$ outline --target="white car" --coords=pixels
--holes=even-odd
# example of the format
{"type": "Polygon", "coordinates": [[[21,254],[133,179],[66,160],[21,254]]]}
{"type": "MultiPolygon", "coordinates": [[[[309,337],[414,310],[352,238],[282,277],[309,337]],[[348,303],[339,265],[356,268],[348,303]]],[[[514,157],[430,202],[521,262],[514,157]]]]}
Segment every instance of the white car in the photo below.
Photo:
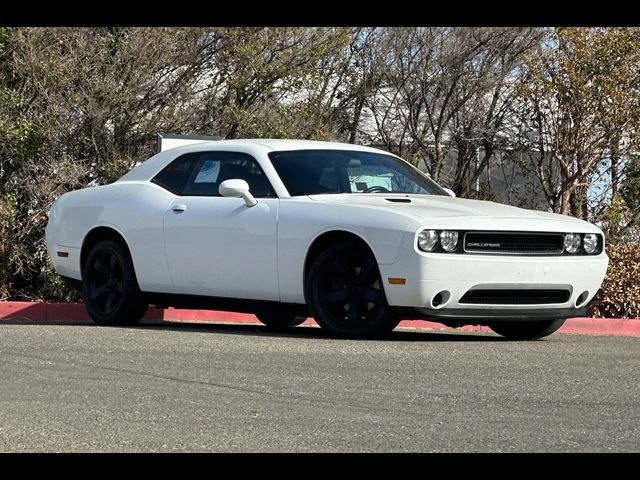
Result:
{"type": "Polygon", "coordinates": [[[509,338],[540,338],[557,330],[566,318],[580,316],[601,285],[608,264],[602,231],[588,222],[556,214],[527,210],[490,202],[456,198],[406,161],[384,151],[356,145],[313,141],[255,139],[203,142],[161,151],[112,184],[65,193],[51,206],[46,233],[48,251],[58,274],[82,287],[86,307],[97,324],[124,325],[138,323],[148,307],[207,308],[254,313],[267,326],[298,326],[310,313],[321,327],[336,335],[354,338],[374,337],[390,332],[401,319],[428,319],[448,325],[483,324],[509,338]]]}

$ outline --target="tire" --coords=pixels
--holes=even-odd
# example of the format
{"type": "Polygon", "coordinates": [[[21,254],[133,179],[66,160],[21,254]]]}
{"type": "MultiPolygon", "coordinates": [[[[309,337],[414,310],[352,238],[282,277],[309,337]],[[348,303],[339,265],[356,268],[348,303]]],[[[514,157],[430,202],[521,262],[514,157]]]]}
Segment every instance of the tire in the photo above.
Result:
{"type": "Polygon", "coordinates": [[[300,315],[298,310],[297,312],[285,307],[279,307],[275,307],[258,311],[255,314],[259,321],[270,328],[279,328],[292,327],[300,325],[308,318],[306,315],[300,315]]]}
{"type": "Polygon", "coordinates": [[[377,264],[371,251],[364,245],[354,242],[334,244],[320,254],[309,269],[306,281],[305,296],[312,315],[320,326],[331,334],[345,338],[377,338],[388,334],[399,324],[399,319],[392,311],[387,302],[377,264]]]}
{"type": "Polygon", "coordinates": [[[523,322],[521,321],[514,321],[494,322],[488,326],[496,333],[512,340],[526,340],[542,338],[552,334],[560,328],[564,323],[566,319],[558,319],[554,320],[534,321],[523,322]]]}
{"type": "Polygon", "coordinates": [[[133,265],[128,250],[119,242],[111,240],[104,240],[96,244],[89,253],[85,262],[82,273],[84,302],[88,312],[95,323],[105,326],[121,326],[137,324],[143,317],[149,304],[145,303],[137,282],[133,265]]]}

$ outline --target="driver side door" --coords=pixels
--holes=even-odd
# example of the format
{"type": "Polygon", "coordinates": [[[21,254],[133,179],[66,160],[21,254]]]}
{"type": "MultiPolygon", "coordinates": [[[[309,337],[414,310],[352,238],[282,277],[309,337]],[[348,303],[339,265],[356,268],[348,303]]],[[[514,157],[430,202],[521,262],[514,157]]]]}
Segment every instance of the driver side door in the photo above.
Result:
{"type": "Polygon", "coordinates": [[[164,214],[164,238],[166,257],[175,293],[232,298],[244,298],[262,300],[279,300],[279,293],[277,279],[277,237],[276,224],[279,201],[256,160],[248,154],[239,152],[197,152],[184,155],[175,160],[175,170],[180,171],[183,178],[173,183],[175,197],[164,214]],[[241,198],[221,197],[217,191],[221,182],[233,178],[241,178],[249,183],[251,192],[258,200],[258,204],[249,208],[241,198]]]}

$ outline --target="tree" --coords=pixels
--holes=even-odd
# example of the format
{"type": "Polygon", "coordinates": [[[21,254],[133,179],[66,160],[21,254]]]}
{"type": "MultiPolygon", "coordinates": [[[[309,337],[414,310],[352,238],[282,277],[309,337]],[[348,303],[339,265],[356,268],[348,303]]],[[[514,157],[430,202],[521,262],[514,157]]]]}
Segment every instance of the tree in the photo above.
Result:
{"type": "Polygon", "coordinates": [[[2,200],[3,257],[10,279],[5,281],[5,296],[38,298],[63,295],[59,281],[53,276],[47,258],[43,235],[47,210],[56,197],[68,190],[112,181],[131,167],[135,161],[151,153],[155,133],[172,130],[177,124],[189,131],[191,88],[202,65],[200,59],[204,46],[200,29],[12,28],[6,30],[0,60],[0,192],[2,200]]]}
{"type": "MultiPolygon", "coordinates": [[[[69,298],[48,263],[44,241],[45,213],[56,197],[69,190],[114,181],[139,161],[152,155],[156,133],[210,134],[228,137],[286,137],[374,143],[426,169],[435,178],[464,196],[493,198],[492,186],[486,181],[490,169],[499,167],[514,178],[529,175],[531,190],[541,190],[553,210],[598,220],[611,238],[628,239],[637,234],[640,211],[637,154],[640,150],[640,30],[625,28],[562,29],[446,27],[412,28],[318,28],[264,27],[158,28],[104,27],[96,28],[0,28],[0,298],[69,298]]],[[[512,192],[515,203],[529,192],[512,192]]]]}
{"type": "Polygon", "coordinates": [[[536,29],[526,28],[391,28],[385,29],[381,42],[384,48],[377,60],[377,67],[382,83],[375,96],[369,99],[369,106],[373,113],[381,142],[389,149],[417,163],[423,159],[427,170],[435,180],[440,179],[448,156],[457,154],[457,160],[450,164],[443,180],[452,183],[460,193],[467,193],[469,184],[475,181],[487,165],[494,151],[496,139],[502,128],[512,98],[511,89],[516,70],[524,52],[534,44],[538,34],[536,29]],[[484,150],[484,158],[476,165],[476,153],[481,146],[484,150]]]}
{"type": "Polygon", "coordinates": [[[249,28],[214,28],[208,34],[219,38],[221,48],[208,57],[208,69],[200,81],[198,96],[201,107],[197,109],[199,116],[199,123],[204,129],[229,138],[260,136],[293,136],[305,138],[328,135],[324,129],[334,116],[331,112],[344,72],[344,50],[350,40],[350,30],[343,28],[330,28],[253,27],[249,28]]]}
{"type": "Polygon", "coordinates": [[[541,166],[548,160],[551,168],[536,168],[552,208],[560,213],[586,217],[587,189],[597,174],[614,166],[612,171],[616,172],[621,160],[629,154],[630,140],[637,136],[640,113],[640,30],[630,28],[558,28],[552,30],[535,55],[529,57],[520,88],[522,97],[523,143],[530,149],[535,149],[541,166]],[[555,170],[559,173],[560,185],[556,185],[549,173],[555,170]]]}
{"type": "Polygon", "coordinates": [[[138,161],[152,155],[157,132],[221,134],[228,136],[283,136],[322,137],[330,134],[323,130],[349,103],[336,106],[333,100],[343,86],[320,89],[315,96],[297,97],[303,87],[315,88],[324,75],[341,77],[346,49],[352,38],[350,29],[255,28],[14,28],[0,30],[0,256],[0,296],[18,298],[62,298],[65,294],[47,259],[44,237],[47,208],[64,191],[115,181],[138,161]]]}
{"type": "Polygon", "coordinates": [[[516,90],[518,74],[527,53],[537,46],[541,38],[541,30],[536,28],[505,28],[499,30],[496,36],[483,48],[483,52],[479,54],[480,63],[474,58],[468,68],[473,73],[462,77],[455,94],[463,99],[468,98],[467,102],[462,102],[453,115],[450,128],[452,143],[456,154],[452,177],[452,187],[460,196],[480,196],[479,179],[488,168],[496,150],[510,149],[513,145],[511,128],[514,120],[512,113],[516,96],[516,90]],[[470,97],[467,92],[474,92],[470,97]]]}
{"type": "Polygon", "coordinates": [[[634,155],[628,159],[624,169],[624,177],[621,181],[619,196],[614,196],[614,200],[619,198],[619,203],[622,203],[622,218],[616,225],[619,229],[613,239],[627,240],[635,240],[635,244],[640,242],[640,156],[634,155]]]}

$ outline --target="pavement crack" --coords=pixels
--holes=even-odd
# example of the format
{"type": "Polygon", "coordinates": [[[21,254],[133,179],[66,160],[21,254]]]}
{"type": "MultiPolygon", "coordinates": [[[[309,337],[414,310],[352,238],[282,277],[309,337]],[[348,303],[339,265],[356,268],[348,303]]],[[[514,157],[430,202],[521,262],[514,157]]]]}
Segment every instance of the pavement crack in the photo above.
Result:
{"type": "MultiPolygon", "coordinates": [[[[56,362],[65,363],[74,367],[80,367],[103,370],[118,373],[126,373],[132,375],[138,375],[157,379],[168,380],[188,384],[196,384],[233,390],[249,393],[253,393],[271,395],[275,395],[270,392],[227,384],[191,379],[187,379],[168,375],[164,375],[140,371],[119,367],[111,367],[89,363],[79,362],[70,362],[58,359],[56,362]]],[[[8,354],[17,357],[27,358],[33,360],[51,362],[53,361],[45,357],[5,351],[0,352],[3,356],[8,354]]]]}
{"type": "MultiPolygon", "coordinates": [[[[363,405],[331,399],[318,398],[294,392],[288,393],[276,392],[230,384],[183,378],[169,375],[164,375],[119,367],[111,367],[81,362],[71,362],[57,358],[54,362],[63,363],[75,367],[95,369],[117,373],[125,373],[130,375],[172,381],[185,384],[199,385],[233,391],[261,395],[290,400],[303,401],[313,405],[321,404],[343,408],[347,407],[353,410],[367,413],[398,414],[421,416],[421,412],[401,409],[396,405],[389,408],[371,405],[363,405]]],[[[26,358],[33,360],[52,362],[48,358],[35,355],[30,355],[3,350],[0,354],[26,358]]],[[[80,377],[72,377],[76,379],[80,377]]]]}

